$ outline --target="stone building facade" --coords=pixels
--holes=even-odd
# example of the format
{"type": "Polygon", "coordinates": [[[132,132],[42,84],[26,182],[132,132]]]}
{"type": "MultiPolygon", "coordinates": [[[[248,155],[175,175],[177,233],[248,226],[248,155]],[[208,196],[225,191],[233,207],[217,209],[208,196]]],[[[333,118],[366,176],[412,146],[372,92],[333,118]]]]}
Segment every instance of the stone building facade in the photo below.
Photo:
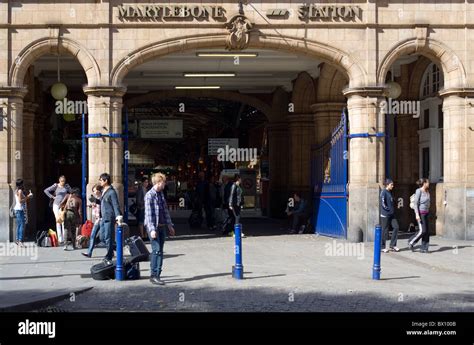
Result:
{"type": "MultiPolygon", "coordinates": [[[[127,94],[126,75],[135,67],[159,57],[179,52],[206,49],[241,52],[263,49],[287,52],[324,62],[316,78],[305,72],[299,74],[290,93],[279,89],[269,98],[233,95],[243,102],[249,102],[263,110],[268,118],[269,158],[270,170],[276,172],[270,181],[270,192],[276,197],[290,190],[308,191],[310,187],[310,148],[324,139],[339,120],[342,106],[348,108],[350,133],[381,133],[386,131],[381,105],[386,100],[387,82],[393,79],[402,86],[401,100],[420,100],[428,66],[433,62],[442,75],[443,84],[433,95],[442,106],[443,119],[442,138],[442,179],[438,178],[434,187],[436,219],[434,232],[452,238],[473,240],[474,236],[474,48],[474,5],[466,1],[339,1],[325,2],[269,1],[203,1],[190,4],[146,1],[36,1],[0,0],[0,106],[3,112],[3,129],[0,136],[0,240],[13,240],[13,224],[7,213],[13,199],[14,181],[21,176],[39,194],[47,169],[39,158],[49,155],[42,148],[46,123],[38,107],[42,97],[35,90],[37,83],[30,69],[41,56],[56,52],[71,55],[80,63],[88,80],[82,91],[87,96],[89,132],[107,131],[118,133],[122,131],[122,108],[127,94]],[[288,112],[288,103],[294,104],[294,111],[288,112]]],[[[351,138],[349,146],[349,205],[348,240],[372,240],[372,228],[378,223],[379,193],[385,174],[385,138],[351,138]]],[[[420,153],[421,119],[406,114],[396,118],[398,139],[390,157],[392,173],[400,187],[399,194],[406,202],[413,189],[413,182],[422,175],[420,153]]],[[[117,188],[122,192],[122,142],[118,138],[88,140],[88,176],[96,176],[105,171],[110,172],[117,188]]]]}

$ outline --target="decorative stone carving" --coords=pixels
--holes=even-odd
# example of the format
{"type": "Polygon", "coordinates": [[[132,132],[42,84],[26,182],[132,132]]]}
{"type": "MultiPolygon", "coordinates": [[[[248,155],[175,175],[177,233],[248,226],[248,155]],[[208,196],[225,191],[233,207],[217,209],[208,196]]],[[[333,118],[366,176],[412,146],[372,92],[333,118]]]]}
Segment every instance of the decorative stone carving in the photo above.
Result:
{"type": "Polygon", "coordinates": [[[229,30],[229,34],[226,41],[226,49],[231,51],[234,50],[242,50],[248,47],[249,39],[249,34],[253,26],[253,24],[243,15],[235,15],[226,25],[227,29],[229,30]]]}

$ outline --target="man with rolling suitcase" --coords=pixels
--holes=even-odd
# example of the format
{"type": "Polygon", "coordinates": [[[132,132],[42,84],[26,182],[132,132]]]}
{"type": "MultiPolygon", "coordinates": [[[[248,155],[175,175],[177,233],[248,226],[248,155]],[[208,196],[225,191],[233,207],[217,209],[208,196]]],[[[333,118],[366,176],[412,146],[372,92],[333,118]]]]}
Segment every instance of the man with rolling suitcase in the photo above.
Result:
{"type": "Polygon", "coordinates": [[[166,176],[161,173],[157,173],[152,176],[152,181],[153,187],[145,194],[145,224],[151,244],[152,252],[150,258],[150,263],[151,273],[150,282],[156,285],[164,285],[165,283],[160,279],[163,262],[163,251],[166,234],[167,229],[171,237],[174,236],[175,232],[163,192],[163,190],[166,184],[166,176]]]}
{"type": "Polygon", "coordinates": [[[107,251],[104,261],[106,264],[111,265],[114,254],[113,245],[113,232],[115,228],[115,222],[121,221],[122,217],[120,211],[117,192],[113,187],[111,183],[111,179],[110,174],[104,173],[100,175],[99,182],[103,189],[100,207],[100,215],[101,221],[100,226],[103,232],[105,243],[106,243],[107,251]]]}

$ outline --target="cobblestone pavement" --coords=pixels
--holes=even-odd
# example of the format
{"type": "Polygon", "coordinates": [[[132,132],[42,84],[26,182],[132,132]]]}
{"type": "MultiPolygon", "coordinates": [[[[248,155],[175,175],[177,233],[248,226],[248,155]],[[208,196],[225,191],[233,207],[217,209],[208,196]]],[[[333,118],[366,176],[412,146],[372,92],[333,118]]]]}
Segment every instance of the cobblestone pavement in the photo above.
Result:
{"type": "MultiPolygon", "coordinates": [[[[93,259],[83,258],[78,251],[64,252],[59,248],[40,248],[39,261],[33,264],[18,258],[0,261],[1,288],[17,293],[10,298],[22,298],[21,292],[40,292],[67,287],[72,291],[81,286],[94,286],[90,291],[51,305],[55,310],[74,311],[249,311],[275,312],[294,311],[332,312],[363,311],[423,312],[428,311],[474,311],[474,243],[469,241],[456,241],[435,237],[431,239],[430,255],[404,250],[398,253],[391,252],[382,256],[382,278],[379,282],[371,279],[373,243],[354,244],[310,234],[298,235],[265,235],[252,230],[265,226],[248,220],[244,225],[247,237],[243,239],[243,251],[245,279],[240,281],[233,279],[231,273],[234,258],[232,237],[218,237],[202,233],[186,234],[166,241],[163,276],[166,286],[154,286],[149,281],[149,263],[141,263],[142,279],[135,281],[95,281],[90,278],[89,271],[91,264],[99,262],[106,249],[96,249],[93,259]]],[[[405,249],[408,241],[401,239],[398,246],[405,249]]]]}

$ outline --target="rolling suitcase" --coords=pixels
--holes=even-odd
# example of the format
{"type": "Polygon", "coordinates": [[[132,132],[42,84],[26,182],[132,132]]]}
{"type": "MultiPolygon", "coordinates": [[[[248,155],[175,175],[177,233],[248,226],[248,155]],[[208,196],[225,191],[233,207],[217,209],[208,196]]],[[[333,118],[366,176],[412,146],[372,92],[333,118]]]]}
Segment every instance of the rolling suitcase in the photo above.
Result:
{"type": "Polygon", "coordinates": [[[114,279],[115,277],[115,270],[116,266],[115,261],[112,265],[107,265],[103,262],[99,262],[101,263],[96,264],[91,267],[91,274],[93,279],[96,280],[103,280],[114,279]]]}
{"type": "Polygon", "coordinates": [[[131,256],[139,259],[135,259],[137,262],[142,261],[149,261],[150,252],[148,250],[145,244],[142,239],[138,236],[132,236],[126,240],[126,245],[130,246],[129,247],[130,252],[131,256]]]}
{"type": "Polygon", "coordinates": [[[197,211],[193,211],[190,216],[188,220],[189,224],[191,228],[200,228],[203,221],[203,218],[201,213],[197,211]]]}
{"type": "Polygon", "coordinates": [[[125,274],[125,278],[128,280],[136,280],[140,279],[141,275],[140,274],[140,268],[138,260],[141,258],[139,257],[134,257],[130,259],[126,259],[124,262],[125,274]]]}

